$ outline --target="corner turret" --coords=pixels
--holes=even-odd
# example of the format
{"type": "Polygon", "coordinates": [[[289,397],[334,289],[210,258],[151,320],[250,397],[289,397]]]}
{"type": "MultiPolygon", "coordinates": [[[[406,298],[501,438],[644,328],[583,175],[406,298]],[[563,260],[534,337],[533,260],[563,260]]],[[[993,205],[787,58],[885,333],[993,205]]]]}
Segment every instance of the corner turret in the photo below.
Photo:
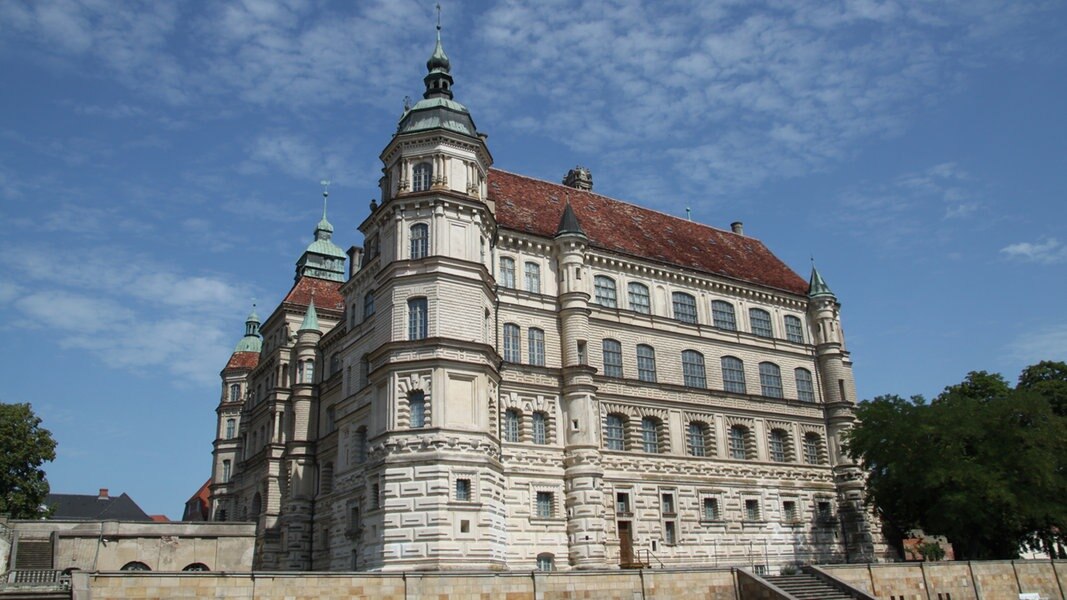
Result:
{"type": "Polygon", "coordinates": [[[304,276],[340,282],[345,282],[345,265],[346,253],[331,241],[334,228],[327,218],[328,182],[324,181],[322,217],[314,229],[314,240],[306,249],[297,262],[295,279],[298,280],[304,276]]]}

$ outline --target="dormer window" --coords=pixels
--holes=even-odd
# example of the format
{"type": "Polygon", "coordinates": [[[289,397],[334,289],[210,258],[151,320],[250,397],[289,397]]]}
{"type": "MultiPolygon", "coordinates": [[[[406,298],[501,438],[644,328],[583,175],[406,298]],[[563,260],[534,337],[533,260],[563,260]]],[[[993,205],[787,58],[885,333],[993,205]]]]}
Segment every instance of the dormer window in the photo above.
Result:
{"type": "Polygon", "coordinates": [[[428,190],[430,188],[432,176],[432,165],[428,162],[423,162],[418,164],[413,168],[412,185],[412,190],[416,192],[428,190]]]}

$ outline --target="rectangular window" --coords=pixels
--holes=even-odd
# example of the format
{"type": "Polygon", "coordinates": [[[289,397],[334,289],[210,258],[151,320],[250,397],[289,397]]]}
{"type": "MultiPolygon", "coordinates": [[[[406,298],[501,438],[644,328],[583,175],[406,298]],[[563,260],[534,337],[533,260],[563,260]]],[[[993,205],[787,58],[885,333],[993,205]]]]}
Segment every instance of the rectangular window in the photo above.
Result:
{"type": "Polygon", "coordinates": [[[418,340],[425,339],[428,334],[428,321],[427,300],[424,296],[423,298],[413,298],[408,300],[409,320],[409,330],[408,332],[410,340],[418,340]]]}
{"type": "Polygon", "coordinates": [[[536,516],[539,518],[551,518],[553,515],[553,492],[548,492],[538,491],[536,494],[536,516]]]}
{"type": "Polygon", "coordinates": [[[758,308],[754,308],[749,311],[751,329],[753,334],[762,337],[770,338],[773,337],[773,330],[770,315],[767,311],[758,308]]]}
{"type": "Polygon", "coordinates": [[[641,423],[643,448],[646,453],[659,453],[658,428],[658,422],[651,418],[643,418],[641,423]]]}
{"type": "Polygon", "coordinates": [[[225,439],[231,439],[234,437],[236,424],[235,419],[226,419],[225,434],[225,439]]]}
{"type": "Polygon", "coordinates": [[[627,515],[631,512],[629,493],[619,492],[616,495],[616,513],[627,515]]]}
{"type": "Polygon", "coordinates": [[[745,519],[749,521],[759,521],[760,519],[759,501],[754,499],[747,499],[744,501],[745,507],[745,519]]]}
{"type": "Polygon", "coordinates": [[[505,413],[505,428],[504,435],[505,441],[515,443],[519,442],[521,438],[521,415],[517,409],[508,409],[505,413]]]}
{"type": "Polygon", "coordinates": [[[528,340],[529,364],[536,366],[544,366],[545,362],[545,346],[544,331],[536,328],[530,328],[528,331],[528,340]]]}
{"type": "Polygon", "coordinates": [[[537,263],[527,262],[525,265],[525,284],[527,292],[540,293],[541,289],[540,267],[537,263]]]}
{"type": "Polygon", "coordinates": [[[674,497],[673,493],[663,493],[661,496],[661,511],[663,515],[675,515],[675,510],[674,497]]]}
{"type": "Polygon", "coordinates": [[[801,320],[797,317],[788,314],[784,319],[786,328],[786,337],[788,341],[796,343],[803,343],[804,341],[803,328],[801,320]]]}
{"type": "Polygon", "coordinates": [[[715,521],[719,520],[720,516],[718,501],[716,498],[707,497],[703,499],[703,518],[707,521],[715,521]]]}
{"type": "Polygon", "coordinates": [[[664,521],[664,543],[668,545],[675,545],[677,542],[676,529],[676,525],[674,521],[664,521]]]}
{"type": "Polygon", "coordinates": [[[374,291],[370,290],[364,296],[363,317],[364,321],[375,314],[374,291]]]}
{"type": "Polygon", "coordinates": [[[685,323],[698,323],[697,311],[695,298],[689,294],[675,291],[672,295],[674,318],[685,323]]]}
{"type": "Polygon", "coordinates": [[[795,501],[783,501],[782,507],[783,513],[783,520],[787,522],[795,522],[799,520],[799,517],[795,501]]]}
{"type": "Polygon", "coordinates": [[[517,363],[521,362],[520,339],[521,335],[519,326],[511,323],[505,323],[503,329],[503,333],[504,361],[508,362],[517,363]]]}
{"type": "Polygon", "coordinates": [[[691,456],[701,457],[706,456],[706,437],[707,427],[705,424],[697,422],[690,422],[687,427],[687,441],[688,451],[691,456]]]}
{"type": "Polygon", "coordinates": [[[541,445],[547,444],[547,421],[545,413],[541,412],[535,412],[532,419],[533,429],[533,443],[541,445]]]}
{"type": "Polygon", "coordinates": [[[604,375],[610,377],[623,377],[622,351],[621,343],[615,340],[605,339],[603,342],[604,375]]]}
{"type": "Polygon", "coordinates": [[[231,477],[231,460],[224,460],[222,464],[223,468],[222,478],[222,482],[225,483],[229,482],[231,477]]]}
{"type": "Polygon", "coordinates": [[[771,460],[777,462],[785,462],[787,457],[786,451],[787,435],[781,430],[776,429],[771,432],[769,442],[769,451],[771,460]]]}
{"type": "Polygon", "coordinates": [[[644,345],[637,345],[637,354],[638,376],[639,380],[647,382],[656,382],[656,369],[654,349],[650,346],[644,345]]]}
{"type": "Polygon", "coordinates": [[[625,446],[624,429],[624,421],[620,416],[611,414],[607,416],[604,433],[605,445],[608,450],[624,450],[625,446]]]}
{"type": "Polygon", "coordinates": [[[426,257],[428,253],[428,226],[422,223],[413,225],[410,229],[410,256],[412,260],[420,259],[426,257]]]}
{"type": "Polygon", "coordinates": [[[456,480],[456,485],[455,493],[457,501],[471,501],[471,479],[461,478],[456,480]]]}
{"type": "Polygon", "coordinates": [[[423,392],[419,391],[415,391],[410,393],[408,400],[410,413],[410,426],[413,428],[421,428],[425,426],[425,396],[423,392]]]}
{"type": "Polygon", "coordinates": [[[815,400],[813,381],[811,372],[802,368],[795,369],[795,375],[797,390],[797,394],[798,400],[806,402],[814,402],[815,400]]]}
{"type": "Polygon", "coordinates": [[[643,284],[637,282],[628,284],[628,295],[630,310],[643,314],[650,314],[650,296],[648,287],[643,284]]]}
{"type": "Polygon", "coordinates": [[[381,506],[380,485],[376,483],[372,485],[371,492],[371,509],[379,509],[381,506]]]}

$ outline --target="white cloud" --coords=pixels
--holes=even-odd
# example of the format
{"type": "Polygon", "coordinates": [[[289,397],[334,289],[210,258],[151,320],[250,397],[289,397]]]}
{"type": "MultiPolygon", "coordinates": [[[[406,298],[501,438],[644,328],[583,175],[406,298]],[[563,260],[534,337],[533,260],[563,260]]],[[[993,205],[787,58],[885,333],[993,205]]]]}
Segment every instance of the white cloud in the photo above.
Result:
{"type": "Polygon", "coordinates": [[[1022,242],[1008,245],[999,251],[1011,259],[1042,264],[1057,264],[1067,262],[1067,246],[1065,246],[1055,238],[1046,238],[1035,243],[1027,242],[1022,242]]]}
{"type": "Polygon", "coordinates": [[[1067,324],[1048,327],[1038,331],[1033,331],[1022,334],[1008,346],[1010,356],[1025,364],[1034,364],[1043,360],[1067,360],[1067,324]]]}

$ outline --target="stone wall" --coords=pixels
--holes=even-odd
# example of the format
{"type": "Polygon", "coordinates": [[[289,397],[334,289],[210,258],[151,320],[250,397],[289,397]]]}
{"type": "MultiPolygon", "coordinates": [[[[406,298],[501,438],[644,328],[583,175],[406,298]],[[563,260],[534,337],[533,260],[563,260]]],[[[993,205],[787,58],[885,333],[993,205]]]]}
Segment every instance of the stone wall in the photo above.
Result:
{"type": "Polygon", "coordinates": [[[1000,600],[1017,598],[1020,593],[1038,593],[1040,597],[1052,600],[1067,600],[1067,561],[1005,561],[947,562],[824,566],[819,568],[853,586],[879,598],[910,600],[1000,600]]]}

